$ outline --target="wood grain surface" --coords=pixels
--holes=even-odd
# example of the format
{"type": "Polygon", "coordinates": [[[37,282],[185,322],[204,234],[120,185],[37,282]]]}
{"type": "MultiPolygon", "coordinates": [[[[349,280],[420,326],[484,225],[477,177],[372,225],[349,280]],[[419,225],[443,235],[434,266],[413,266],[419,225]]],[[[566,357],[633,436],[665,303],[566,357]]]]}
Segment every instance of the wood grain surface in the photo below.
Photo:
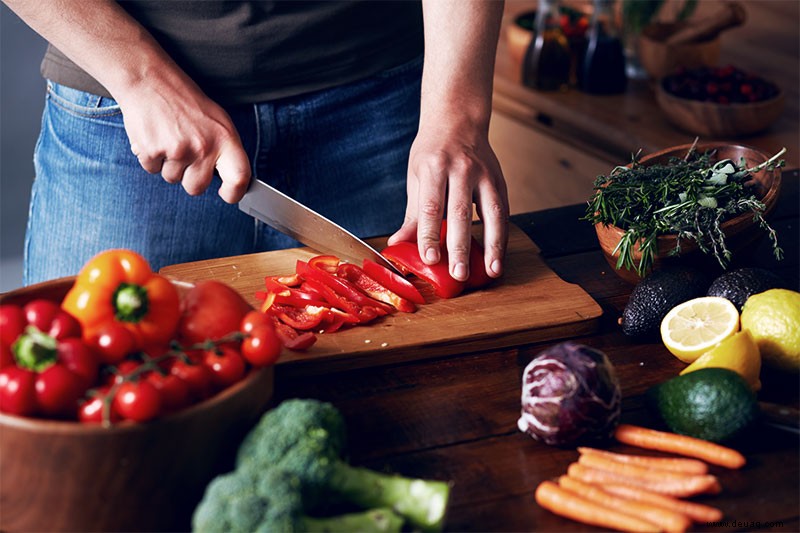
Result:
{"type": "MultiPolygon", "coordinates": [[[[336,368],[355,368],[422,359],[453,354],[589,334],[596,330],[602,311],[595,301],[579,286],[563,281],[544,262],[537,247],[519,228],[511,226],[504,277],[487,288],[446,300],[435,297],[428,287],[421,287],[428,303],[412,314],[399,313],[379,319],[368,325],[319,336],[316,344],[306,352],[286,352],[279,363],[304,374],[327,372],[336,368]]],[[[174,265],[163,268],[160,272],[174,279],[189,282],[214,279],[229,283],[256,307],[259,303],[255,292],[264,289],[264,276],[293,273],[297,260],[313,257],[317,252],[308,248],[275,251],[174,265]]],[[[383,240],[379,239],[372,242],[380,249],[383,240]]],[[[476,224],[475,233],[479,235],[481,228],[476,224]]]]}

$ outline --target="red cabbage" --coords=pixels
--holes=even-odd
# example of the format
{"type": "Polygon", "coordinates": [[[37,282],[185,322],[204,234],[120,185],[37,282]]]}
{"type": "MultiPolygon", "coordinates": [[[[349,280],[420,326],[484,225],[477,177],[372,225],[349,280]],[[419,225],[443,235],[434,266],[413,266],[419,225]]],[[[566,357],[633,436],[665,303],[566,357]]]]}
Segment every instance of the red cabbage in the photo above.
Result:
{"type": "Polygon", "coordinates": [[[518,424],[520,430],[549,445],[565,446],[604,440],[610,438],[619,422],[621,410],[621,389],[612,364],[603,352],[572,341],[568,341],[553,346],[543,351],[528,364],[522,377],[522,409],[518,424]]]}

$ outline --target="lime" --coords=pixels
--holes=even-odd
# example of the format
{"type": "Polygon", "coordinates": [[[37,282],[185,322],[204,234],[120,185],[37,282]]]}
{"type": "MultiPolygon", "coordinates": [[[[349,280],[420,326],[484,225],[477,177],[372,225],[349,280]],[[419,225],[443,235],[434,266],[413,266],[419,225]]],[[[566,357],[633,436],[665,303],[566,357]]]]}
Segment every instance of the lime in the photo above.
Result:
{"type": "Polygon", "coordinates": [[[758,345],[764,364],[796,372],[800,371],[800,292],[784,289],[771,289],[748,297],[743,307],[741,317],[742,328],[750,332],[758,345]]]}
{"type": "Polygon", "coordinates": [[[760,390],[761,384],[759,377],[761,368],[761,358],[758,346],[749,331],[741,331],[725,339],[713,348],[701,356],[680,372],[680,376],[704,368],[727,368],[740,374],[748,383],[754,392],[760,390]]]}
{"type": "Polygon", "coordinates": [[[739,330],[739,314],[734,304],[725,298],[705,296],[689,300],[674,307],[667,313],[661,323],[660,330],[663,343],[670,352],[684,362],[691,363],[722,341],[735,333],[739,330]]]}

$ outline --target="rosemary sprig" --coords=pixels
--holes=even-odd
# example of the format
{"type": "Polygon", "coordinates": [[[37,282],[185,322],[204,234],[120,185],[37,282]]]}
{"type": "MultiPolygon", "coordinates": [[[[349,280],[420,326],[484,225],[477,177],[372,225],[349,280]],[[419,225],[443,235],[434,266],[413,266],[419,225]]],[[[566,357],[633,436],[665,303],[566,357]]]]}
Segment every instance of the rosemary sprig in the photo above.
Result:
{"type": "Polygon", "coordinates": [[[617,166],[607,175],[598,176],[583,219],[595,224],[614,225],[626,230],[613,253],[619,253],[616,267],[632,270],[643,276],[652,266],[656,257],[658,235],[676,234],[677,245],[669,254],[676,255],[681,252],[681,241],[693,241],[703,253],[713,255],[722,267],[726,268],[731,258],[721,226],[725,221],[742,213],[752,212],[754,221],[770,237],[775,257],[781,259],[783,255],[776,234],[763,217],[765,206],[752,192],[751,174],[764,169],[773,170],[785,164],[781,157],[787,150],[784,148],[761,164],[748,168],[743,157],[738,161],[727,159],[714,161],[715,152],[697,153],[694,144],[684,158],[673,157],[665,164],[641,165],[638,153],[633,155],[630,167],[617,166]],[[634,250],[637,243],[642,256],[637,265],[634,259],[634,250]]]}

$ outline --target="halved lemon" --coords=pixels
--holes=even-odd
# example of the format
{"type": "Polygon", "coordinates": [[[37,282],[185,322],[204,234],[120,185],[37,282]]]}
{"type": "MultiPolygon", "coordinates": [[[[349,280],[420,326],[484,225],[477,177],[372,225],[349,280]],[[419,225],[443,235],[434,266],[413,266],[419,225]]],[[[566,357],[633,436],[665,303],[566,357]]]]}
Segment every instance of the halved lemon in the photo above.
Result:
{"type": "Polygon", "coordinates": [[[705,296],[697,298],[681,303],[670,310],[662,321],[660,329],[662,341],[668,350],[674,355],[683,361],[689,363],[693,362],[703,354],[739,330],[739,314],[734,304],[725,298],[705,296]]]}
{"type": "Polygon", "coordinates": [[[727,368],[740,374],[748,383],[754,392],[760,390],[761,386],[760,378],[761,360],[759,348],[750,332],[746,330],[742,330],[725,339],[681,371],[680,376],[697,370],[710,367],[719,368],[727,368]]]}

